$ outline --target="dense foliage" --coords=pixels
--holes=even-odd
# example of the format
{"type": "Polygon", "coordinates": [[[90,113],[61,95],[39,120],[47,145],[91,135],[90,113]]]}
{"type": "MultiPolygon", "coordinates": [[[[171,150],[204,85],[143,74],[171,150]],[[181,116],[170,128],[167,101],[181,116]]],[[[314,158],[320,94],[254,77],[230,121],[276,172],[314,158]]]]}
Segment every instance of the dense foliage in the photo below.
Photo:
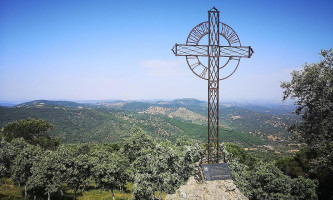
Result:
{"type": "Polygon", "coordinates": [[[317,185],[315,181],[301,177],[296,178],[292,178],[286,175],[280,170],[275,165],[273,162],[263,162],[256,159],[238,146],[234,144],[227,144],[222,147],[230,168],[235,183],[238,187],[250,200],[263,199],[293,199],[297,200],[302,199],[317,199],[316,189],[317,185]]]}
{"type": "Polygon", "coordinates": [[[28,119],[24,119],[18,121],[10,122],[4,126],[0,131],[4,132],[4,136],[7,141],[10,141],[15,138],[22,138],[26,141],[31,144],[37,144],[42,147],[45,148],[52,149],[56,148],[59,144],[59,139],[54,138],[49,135],[48,132],[53,129],[53,125],[48,122],[44,120],[28,119]]]}
{"type": "MultiPolygon", "coordinates": [[[[18,185],[23,186],[27,197],[52,198],[60,199],[68,189],[73,190],[75,200],[77,195],[93,186],[102,190],[110,190],[114,199],[114,189],[122,191],[129,189],[135,199],[162,199],[161,194],[166,193],[173,193],[178,187],[186,182],[188,177],[193,175],[194,163],[203,157],[203,148],[186,137],[181,137],[173,144],[168,141],[158,142],[145,133],[140,128],[134,127],[132,131],[134,135],[121,144],[81,144],[61,145],[55,150],[43,150],[39,145],[35,146],[27,143],[23,138],[15,139],[7,143],[3,138],[0,143],[1,157],[1,177],[10,177],[18,185]]],[[[317,185],[316,181],[301,177],[292,177],[285,175],[273,162],[263,162],[251,155],[241,147],[235,144],[227,143],[221,147],[229,164],[235,182],[240,190],[251,199],[317,199],[316,189],[317,185]]]]}
{"type": "MultiPolygon", "coordinates": [[[[66,190],[71,189],[74,193],[74,199],[77,199],[77,194],[94,185],[102,190],[110,190],[114,199],[114,190],[117,189],[123,190],[129,182],[133,183],[133,188],[132,190],[134,199],[154,199],[156,192],[161,200],[161,193],[172,193],[193,174],[193,163],[197,161],[201,158],[203,151],[201,147],[189,141],[185,143],[178,142],[174,145],[167,141],[161,143],[157,142],[137,127],[133,128],[133,136],[124,142],[124,144],[93,144],[61,145],[55,150],[44,150],[38,145],[32,145],[22,138],[12,139],[9,143],[2,138],[0,142],[0,152],[1,150],[0,163],[1,177],[10,177],[16,184],[24,187],[26,196],[52,199],[53,196],[60,200],[66,190]]],[[[183,138],[183,142],[187,140],[183,138]]]]}
{"type": "Polygon", "coordinates": [[[333,199],[333,49],[321,51],[322,60],[318,63],[309,64],[305,64],[302,70],[291,72],[292,80],[289,82],[282,82],[281,87],[285,89],[283,98],[284,100],[288,98],[294,99],[297,106],[295,113],[302,116],[303,121],[301,123],[293,125],[290,130],[296,133],[302,141],[303,141],[308,145],[308,149],[305,160],[308,160],[309,169],[303,169],[310,177],[318,179],[319,183],[319,193],[321,198],[326,199],[333,199]]]}

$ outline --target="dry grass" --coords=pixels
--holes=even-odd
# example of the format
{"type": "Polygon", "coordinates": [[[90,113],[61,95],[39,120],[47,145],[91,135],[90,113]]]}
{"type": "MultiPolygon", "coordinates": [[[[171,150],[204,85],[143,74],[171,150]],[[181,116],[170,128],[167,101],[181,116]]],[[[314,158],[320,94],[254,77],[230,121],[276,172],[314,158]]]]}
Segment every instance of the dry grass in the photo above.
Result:
{"type": "MultiPolygon", "coordinates": [[[[2,181],[3,184],[0,185],[0,199],[3,200],[16,200],[23,199],[24,189],[20,187],[14,185],[11,179],[5,178],[3,178],[2,181]]],[[[93,189],[88,191],[84,191],[82,194],[78,194],[78,199],[81,200],[112,200],[112,195],[111,191],[102,191],[98,189],[93,189]]],[[[122,193],[117,190],[115,190],[115,199],[118,200],[132,200],[133,198],[131,194],[129,193],[122,193]]],[[[69,190],[65,192],[68,193],[61,199],[73,199],[73,191],[69,190]]]]}
{"type": "Polygon", "coordinates": [[[0,199],[7,200],[12,200],[19,199],[23,198],[23,188],[15,186],[14,187],[13,181],[7,178],[3,178],[2,181],[3,184],[0,185],[0,199]]]}
{"type": "MultiPolygon", "coordinates": [[[[111,191],[102,191],[97,189],[93,189],[93,190],[86,191],[82,193],[82,196],[78,196],[78,199],[81,200],[112,200],[112,195],[111,191]]],[[[115,193],[115,199],[118,200],[129,200],[133,199],[131,194],[129,193],[120,193],[120,192],[116,190],[115,193]]]]}

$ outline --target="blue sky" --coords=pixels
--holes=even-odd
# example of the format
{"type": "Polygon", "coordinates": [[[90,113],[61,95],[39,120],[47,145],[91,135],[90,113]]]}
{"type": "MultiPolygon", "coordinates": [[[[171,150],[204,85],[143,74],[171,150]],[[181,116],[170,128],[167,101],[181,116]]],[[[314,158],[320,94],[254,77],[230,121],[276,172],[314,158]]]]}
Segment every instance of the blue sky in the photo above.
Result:
{"type": "Polygon", "coordinates": [[[171,50],[175,43],[185,43],[187,36],[193,27],[207,19],[209,10],[214,6],[220,11],[220,21],[229,25],[235,30],[244,46],[252,46],[255,52],[251,59],[242,59],[239,68],[233,76],[226,80],[220,82],[220,97],[221,101],[236,100],[255,100],[282,101],[282,91],[279,86],[281,81],[290,80],[290,71],[301,68],[304,63],[318,62],[320,58],[318,54],[321,49],[333,48],[333,0],[296,1],[282,0],[277,1],[259,0],[247,0],[217,1],[197,0],[131,1],[127,0],[89,1],[83,0],[34,1],[1,0],[0,5],[0,101],[21,101],[39,99],[86,100],[125,99],[123,100],[191,98],[207,100],[207,82],[196,77],[188,67],[184,57],[175,57],[171,50]]]}

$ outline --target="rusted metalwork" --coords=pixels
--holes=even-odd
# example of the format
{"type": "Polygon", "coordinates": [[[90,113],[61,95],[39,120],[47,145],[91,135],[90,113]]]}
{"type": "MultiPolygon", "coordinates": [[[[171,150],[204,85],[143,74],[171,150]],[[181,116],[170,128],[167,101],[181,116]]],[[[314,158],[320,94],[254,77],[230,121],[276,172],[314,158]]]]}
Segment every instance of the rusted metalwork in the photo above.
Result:
{"type": "Polygon", "coordinates": [[[187,38],[186,44],[177,44],[171,49],[176,56],[185,56],[189,67],[195,75],[205,80],[208,80],[208,143],[207,147],[208,155],[208,163],[217,163],[219,160],[219,153],[218,149],[219,145],[219,81],[230,77],[237,69],[241,58],[250,58],[254,52],[251,46],[242,46],[239,38],[236,32],[229,26],[219,21],[219,11],[214,7],[208,11],[208,21],[199,24],[193,28],[187,38]],[[224,69],[228,65],[234,65],[234,67],[229,74],[220,77],[220,70],[224,69]],[[208,36],[208,45],[202,45],[198,43],[206,36],[208,36]],[[208,57],[208,66],[204,65],[200,60],[199,57],[208,57]],[[220,46],[220,40],[221,36],[226,40],[228,44],[220,46]],[[220,58],[228,58],[222,66],[220,62],[220,58]]]}

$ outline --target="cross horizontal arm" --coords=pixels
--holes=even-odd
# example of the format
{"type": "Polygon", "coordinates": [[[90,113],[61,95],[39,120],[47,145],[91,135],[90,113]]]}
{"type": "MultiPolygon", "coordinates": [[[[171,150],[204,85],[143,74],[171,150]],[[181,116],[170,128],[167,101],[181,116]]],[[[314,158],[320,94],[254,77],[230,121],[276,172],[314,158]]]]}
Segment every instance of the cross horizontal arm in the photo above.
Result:
{"type": "MultiPolygon", "coordinates": [[[[214,48],[214,46],[202,45],[193,45],[177,44],[172,49],[173,53],[177,56],[208,56],[209,47],[210,48],[214,48]]],[[[253,49],[249,46],[219,46],[219,57],[244,57],[249,58],[251,57],[253,53],[253,49]]]]}
{"type": "Polygon", "coordinates": [[[251,46],[220,46],[219,53],[220,51],[220,57],[244,57],[249,58],[251,57],[253,53],[253,48],[252,50],[251,46]]]}
{"type": "Polygon", "coordinates": [[[172,50],[175,55],[178,56],[208,56],[208,45],[192,45],[176,44],[173,48],[172,50]]]}

